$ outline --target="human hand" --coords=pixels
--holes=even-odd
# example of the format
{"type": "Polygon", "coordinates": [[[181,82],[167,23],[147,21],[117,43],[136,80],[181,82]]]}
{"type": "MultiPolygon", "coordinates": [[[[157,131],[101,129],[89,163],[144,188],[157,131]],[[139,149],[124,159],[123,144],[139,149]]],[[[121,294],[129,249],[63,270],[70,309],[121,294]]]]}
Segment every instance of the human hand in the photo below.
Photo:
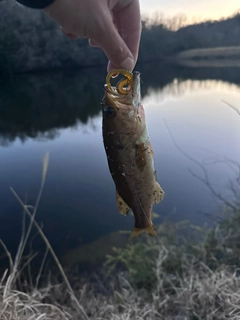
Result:
{"type": "Polygon", "coordinates": [[[132,71],[137,61],[140,40],[141,28],[141,24],[139,0],[56,0],[43,10],[48,16],[61,26],[63,32],[68,36],[73,39],[80,37],[87,37],[91,46],[102,48],[109,60],[107,68],[108,72],[114,68],[123,68],[132,71]]]}

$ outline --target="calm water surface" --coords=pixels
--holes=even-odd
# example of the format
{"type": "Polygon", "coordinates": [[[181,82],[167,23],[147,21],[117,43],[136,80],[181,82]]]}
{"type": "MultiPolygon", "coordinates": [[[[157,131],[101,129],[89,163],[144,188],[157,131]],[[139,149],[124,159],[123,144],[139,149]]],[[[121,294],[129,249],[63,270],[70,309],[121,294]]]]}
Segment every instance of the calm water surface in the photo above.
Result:
{"type": "MultiPolygon", "coordinates": [[[[58,253],[64,253],[69,249],[92,241],[115,230],[131,230],[135,221],[132,216],[125,217],[117,212],[115,200],[115,188],[108,167],[102,141],[100,104],[103,94],[103,86],[106,74],[104,68],[62,73],[27,75],[17,76],[1,82],[0,101],[0,236],[10,248],[15,248],[19,241],[21,230],[22,209],[9,189],[11,185],[28,204],[34,204],[39,190],[42,167],[42,160],[46,152],[49,152],[50,160],[45,187],[37,215],[37,221],[44,226],[44,231],[58,253]]],[[[212,184],[216,190],[224,195],[228,195],[228,181],[235,178],[234,168],[221,161],[225,158],[240,162],[240,117],[235,111],[221,101],[224,100],[240,109],[240,71],[235,68],[221,68],[217,69],[199,68],[192,69],[171,67],[141,66],[137,69],[142,72],[142,92],[148,127],[155,156],[155,165],[159,181],[166,194],[164,201],[154,206],[154,211],[160,215],[159,222],[164,219],[179,220],[188,219],[197,224],[211,223],[219,212],[218,208],[221,204],[195,175],[203,176],[202,170],[176,147],[166,126],[166,122],[178,146],[191,157],[204,164],[212,184]]]]}

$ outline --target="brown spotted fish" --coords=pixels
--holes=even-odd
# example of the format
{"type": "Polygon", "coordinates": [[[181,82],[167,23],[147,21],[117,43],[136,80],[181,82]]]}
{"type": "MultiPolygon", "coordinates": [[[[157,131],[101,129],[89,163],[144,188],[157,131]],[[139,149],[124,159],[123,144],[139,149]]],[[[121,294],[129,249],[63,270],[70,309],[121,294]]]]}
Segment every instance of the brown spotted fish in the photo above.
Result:
{"type": "Polygon", "coordinates": [[[161,201],[164,196],[164,192],[156,180],[156,173],[154,166],[153,153],[146,124],[145,113],[140,101],[141,100],[140,85],[140,72],[135,72],[131,73],[122,69],[115,69],[108,74],[105,87],[105,94],[102,103],[103,125],[103,137],[109,168],[116,187],[117,206],[120,213],[126,215],[131,208],[135,218],[135,226],[129,238],[133,238],[143,233],[147,233],[152,235],[156,234],[151,218],[153,204],[161,201]],[[118,83],[116,87],[111,87],[110,80],[113,75],[121,73],[126,77],[118,83]]]}

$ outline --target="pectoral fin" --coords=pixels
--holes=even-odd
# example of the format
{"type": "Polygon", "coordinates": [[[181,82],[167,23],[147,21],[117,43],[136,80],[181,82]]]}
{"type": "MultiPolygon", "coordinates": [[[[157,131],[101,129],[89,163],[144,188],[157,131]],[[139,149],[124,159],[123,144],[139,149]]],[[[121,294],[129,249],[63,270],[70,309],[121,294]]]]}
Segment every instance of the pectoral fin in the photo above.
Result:
{"type": "Polygon", "coordinates": [[[158,182],[156,182],[155,193],[155,198],[154,203],[158,203],[163,200],[164,196],[164,194],[165,194],[163,190],[160,186],[158,182]]]}
{"type": "Polygon", "coordinates": [[[129,207],[122,198],[119,194],[117,190],[116,189],[116,193],[117,205],[118,209],[121,214],[126,215],[128,214],[130,208],[129,207]]]}

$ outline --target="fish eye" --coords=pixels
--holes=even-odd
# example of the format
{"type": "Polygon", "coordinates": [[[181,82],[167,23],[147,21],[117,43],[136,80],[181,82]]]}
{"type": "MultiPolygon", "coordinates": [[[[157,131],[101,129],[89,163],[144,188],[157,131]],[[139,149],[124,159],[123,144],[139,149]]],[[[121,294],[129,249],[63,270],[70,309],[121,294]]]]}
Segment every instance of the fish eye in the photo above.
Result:
{"type": "Polygon", "coordinates": [[[115,111],[113,107],[109,106],[107,106],[103,108],[103,114],[108,117],[113,117],[115,115],[115,111]]]}

